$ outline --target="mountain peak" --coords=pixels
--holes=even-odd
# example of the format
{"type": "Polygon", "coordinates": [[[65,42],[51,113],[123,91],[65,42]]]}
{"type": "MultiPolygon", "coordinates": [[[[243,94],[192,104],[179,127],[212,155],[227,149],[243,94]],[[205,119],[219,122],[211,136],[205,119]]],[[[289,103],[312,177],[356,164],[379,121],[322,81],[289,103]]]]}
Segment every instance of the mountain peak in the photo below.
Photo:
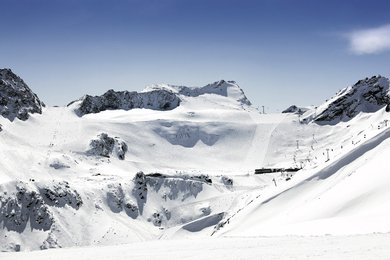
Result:
{"type": "Polygon", "coordinates": [[[235,81],[227,81],[223,80],[216,81],[205,86],[201,87],[196,87],[178,86],[166,84],[157,84],[151,85],[146,87],[142,92],[147,92],[155,90],[162,89],[169,91],[173,93],[187,97],[196,97],[207,94],[213,94],[227,97],[232,98],[237,101],[244,105],[251,105],[251,103],[245,95],[242,89],[238,85],[235,81]]]}
{"type": "Polygon", "coordinates": [[[354,85],[347,87],[340,91],[333,97],[325,103],[317,108],[317,115],[313,118],[315,122],[326,123],[335,123],[339,121],[347,121],[351,119],[361,112],[370,113],[377,111],[385,106],[390,104],[390,96],[389,79],[378,75],[379,76],[374,76],[357,81],[354,85]]]}
{"type": "Polygon", "coordinates": [[[32,92],[32,91],[22,79],[12,72],[12,70],[8,68],[0,69],[0,115],[12,121],[16,118],[18,118],[21,120],[27,120],[29,116],[27,115],[30,113],[42,113],[42,107],[45,107],[44,103],[40,101],[36,94],[32,92]]]}

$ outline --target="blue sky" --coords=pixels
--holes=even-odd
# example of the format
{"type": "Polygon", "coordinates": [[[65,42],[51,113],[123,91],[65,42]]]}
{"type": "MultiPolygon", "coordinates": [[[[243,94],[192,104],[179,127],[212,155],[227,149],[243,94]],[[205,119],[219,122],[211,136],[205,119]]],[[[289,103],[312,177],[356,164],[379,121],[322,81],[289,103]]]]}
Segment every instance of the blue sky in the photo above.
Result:
{"type": "Polygon", "coordinates": [[[379,74],[390,77],[390,19],[388,13],[390,5],[387,1],[372,1],[268,0],[250,1],[236,0],[75,0],[0,0],[1,15],[0,58],[0,67],[8,67],[23,78],[45,103],[52,105],[63,105],[85,94],[101,94],[111,88],[118,90],[142,90],[144,86],[155,83],[166,83],[193,86],[202,86],[221,79],[234,80],[242,87],[249,98],[255,105],[264,106],[270,111],[278,111],[292,104],[303,105],[318,105],[341,89],[364,77],[379,74]]]}

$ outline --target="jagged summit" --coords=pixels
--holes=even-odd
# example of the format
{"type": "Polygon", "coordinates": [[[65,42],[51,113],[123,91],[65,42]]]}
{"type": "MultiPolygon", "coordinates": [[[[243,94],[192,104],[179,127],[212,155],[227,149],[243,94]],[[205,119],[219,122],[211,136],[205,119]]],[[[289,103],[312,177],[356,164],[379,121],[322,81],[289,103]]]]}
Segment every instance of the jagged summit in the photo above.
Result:
{"type": "Polygon", "coordinates": [[[303,114],[308,110],[308,108],[298,107],[296,105],[292,105],[283,111],[281,112],[284,113],[290,113],[302,115],[303,114]]]}
{"type": "Polygon", "coordinates": [[[155,90],[162,89],[181,95],[189,97],[195,97],[206,94],[214,94],[232,98],[244,105],[251,105],[251,103],[245,95],[242,89],[238,85],[235,81],[230,81],[220,80],[202,87],[196,87],[178,86],[166,84],[156,84],[146,87],[142,92],[149,92],[155,90]]]}
{"type": "Polygon", "coordinates": [[[11,71],[11,69],[0,69],[0,115],[12,121],[16,118],[18,118],[21,120],[27,120],[29,116],[27,115],[30,113],[42,113],[42,107],[45,107],[44,103],[40,101],[36,94],[32,92],[32,91],[23,80],[11,71]]]}
{"type": "Polygon", "coordinates": [[[174,109],[180,105],[182,100],[188,97],[196,97],[207,94],[214,94],[229,98],[238,102],[242,105],[251,105],[251,103],[246,97],[241,88],[233,81],[227,81],[221,80],[202,87],[195,87],[177,86],[166,84],[158,84],[149,86],[140,92],[118,91],[110,90],[100,96],[93,96],[87,95],[76,101],[71,102],[68,106],[75,104],[75,112],[80,116],[92,113],[98,113],[107,110],[114,110],[118,109],[129,110],[136,108],[143,108],[164,111],[174,109]]]}
{"type": "Polygon", "coordinates": [[[337,94],[325,103],[317,108],[315,112],[313,111],[303,120],[308,121],[314,120],[313,121],[324,124],[329,123],[333,124],[342,121],[348,121],[357,115],[361,112],[370,113],[375,112],[384,107],[390,104],[390,98],[389,79],[379,75],[360,80],[353,85],[346,88],[337,93],[337,94]]]}

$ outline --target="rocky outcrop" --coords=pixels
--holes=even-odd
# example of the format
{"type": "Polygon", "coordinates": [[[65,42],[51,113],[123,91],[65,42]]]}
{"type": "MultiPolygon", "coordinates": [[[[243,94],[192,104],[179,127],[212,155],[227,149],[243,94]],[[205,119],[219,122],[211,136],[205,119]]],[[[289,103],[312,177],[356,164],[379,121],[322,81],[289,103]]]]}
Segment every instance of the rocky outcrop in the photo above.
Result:
{"type": "Polygon", "coordinates": [[[284,113],[291,113],[301,115],[305,113],[308,109],[306,108],[297,107],[296,105],[293,105],[289,107],[283,111],[281,112],[284,113]]]}
{"type": "Polygon", "coordinates": [[[55,183],[51,185],[47,185],[39,189],[41,194],[42,194],[45,201],[49,206],[62,207],[66,205],[70,206],[77,210],[82,206],[83,202],[79,194],[76,190],[71,189],[67,181],[63,181],[61,182],[55,183]]]}
{"type": "Polygon", "coordinates": [[[87,152],[87,154],[91,155],[95,155],[107,157],[111,157],[109,156],[114,153],[120,160],[124,160],[125,159],[125,155],[128,149],[128,147],[126,143],[118,137],[113,137],[115,138],[110,137],[105,133],[100,133],[102,134],[98,135],[98,139],[95,139],[90,142],[90,148],[87,152]]]}
{"type": "Polygon", "coordinates": [[[44,230],[49,230],[53,222],[53,217],[42,197],[38,192],[28,189],[26,185],[21,183],[16,186],[16,192],[11,194],[4,194],[0,195],[0,222],[4,228],[21,233],[23,232],[29,222],[31,229],[44,230]]]}
{"type": "MultiPolygon", "coordinates": [[[[75,111],[77,115],[81,116],[92,113],[98,113],[107,110],[115,110],[120,109],[125,110],[129,110],[137,108],[142,108],[156,110],[171,110],[179,106],[180,100],[175,94],[165,90],[157,90],[149,92],[141,93],[125,91],[118,91],[110,90],[101,96],[93,96],[87,95],[83,97],[75,111]]],[[[68,106],[69,106],[76,102],[71,102],[68,106]]]]}
{"type": "Polygon", "coordinates": [[[232,186],[233,184],[233,179],[226,176],[222,176],[221,179],[222,183],[227,186],[232,186]]]}
{"type": "Polygon", "coordinates": [[[125,192],[122,187],[122,186],[121,182],[117,184],[109,184],[108,186],[107,199],[107,203],[110,208],[112,212],[118,213],[124,210],[128,216],[134,219],[138,218],[139,212],[143,213],[141,208],[141,212],[138,207],[135,203],[126,196],[125,192]]]}
{"type": "Polygon", "coordinates": [[[23,80],[12,72],[10,69],[0,69],[0,115],[12,121],[16,118],[23,120],[27,120],[29,116],[29,113],[42,113],[42,107],[45,107],[44,103],[40,101],[36,94],[31,91],[31,90],[23,80]]]}
{"type": "Polygon", "coordinates": [[[45,185],[41,186],[38,184],[38,189],[23,182],[19,182],[15,184],[15,190],[12,192],[7,191],[6,187],[0,185],[0,190],[5,191],[0,196],[0,223],[2,227],[15,232],[22,233],[28,224],[31,229],[41,230],[45,231],[49,230],[54,222],[53,214],[50,207],[65,207],[66,204],[77,210],[80,208],[83,202],[79,194],[75,190],[71,189],[68,183],[64,181],[62,182],[55,182],[50,185],[45,185]]]}
{"type": "MultiPolygon", "coordinates": [[[[172,200],[184,201],[191,197],[196,198],[198,194],[202,191],[204,185],[211,185],[212,181],[210,177],[206,175],[182,175],[172,176],[159,173],[145,174],[140,170],[134,177],[132,181],[133,185],[131,190],[128,189],[132,185],[117,183],[109,184],[107,195],[107,204],[113,213],[118,213],[125,211],[127,215],[134,219],[141,215],[143,215],[145,206],[147,202],[150,193],[159,194],[164,201],[174,201],[172,200]]],[[[162,219],[169,220],[171,215],[170,211],[163,207],[160,212],[155,212],[150,219],[153,224],[159,226],[162,219]]],[[[232,180],[229,178],[226,185],[232,185],[232,180]]]]}
{"type": "Polygon", "coordinates": [[[390,96],[389,81],[387,78],[380,76],[373,76],[373,77],[360,80],[352,86],[342,90],[334,97],[322,106],[318,108],[317,115],[313,118],[315,122],[324,124],[329,123],[336,123],[339,121],[347,121],[351,119],[361,112],[371,113],[377,111],[390,103],[390,96]]]}

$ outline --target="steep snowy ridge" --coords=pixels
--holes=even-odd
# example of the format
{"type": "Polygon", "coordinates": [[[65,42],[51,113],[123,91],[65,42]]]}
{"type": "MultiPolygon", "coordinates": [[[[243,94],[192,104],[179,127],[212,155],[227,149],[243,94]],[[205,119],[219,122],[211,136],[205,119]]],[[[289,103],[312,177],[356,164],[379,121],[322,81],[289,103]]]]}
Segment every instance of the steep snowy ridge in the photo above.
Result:
{"type": "Polygon", "coordinates": [[[12,121],[16,118],[23,120],[27,120],[29,116],[28,113],[42,113],[42,107],[45,107],[44,103],[40,101],[36,94],[34,94],[31,90],[21,78],[16,75],[9,69],[0,69],[0,115],[12,121]]]}
{"type": "Polygon", "coordinates": [[[390,98],[389,79],[381,76],[373,76],[373,77],[360,80],[355,84],[342,90],[327,102],[317,108],[314,113],[312,111],[307,115],[303,117],[305,121],[313,120],[318,123],[329,123],[334,124],[340,121],[347,121],[354,117],[361,112],[368,113],[375,112],[387,105],[390,112],[390,98]]]}

